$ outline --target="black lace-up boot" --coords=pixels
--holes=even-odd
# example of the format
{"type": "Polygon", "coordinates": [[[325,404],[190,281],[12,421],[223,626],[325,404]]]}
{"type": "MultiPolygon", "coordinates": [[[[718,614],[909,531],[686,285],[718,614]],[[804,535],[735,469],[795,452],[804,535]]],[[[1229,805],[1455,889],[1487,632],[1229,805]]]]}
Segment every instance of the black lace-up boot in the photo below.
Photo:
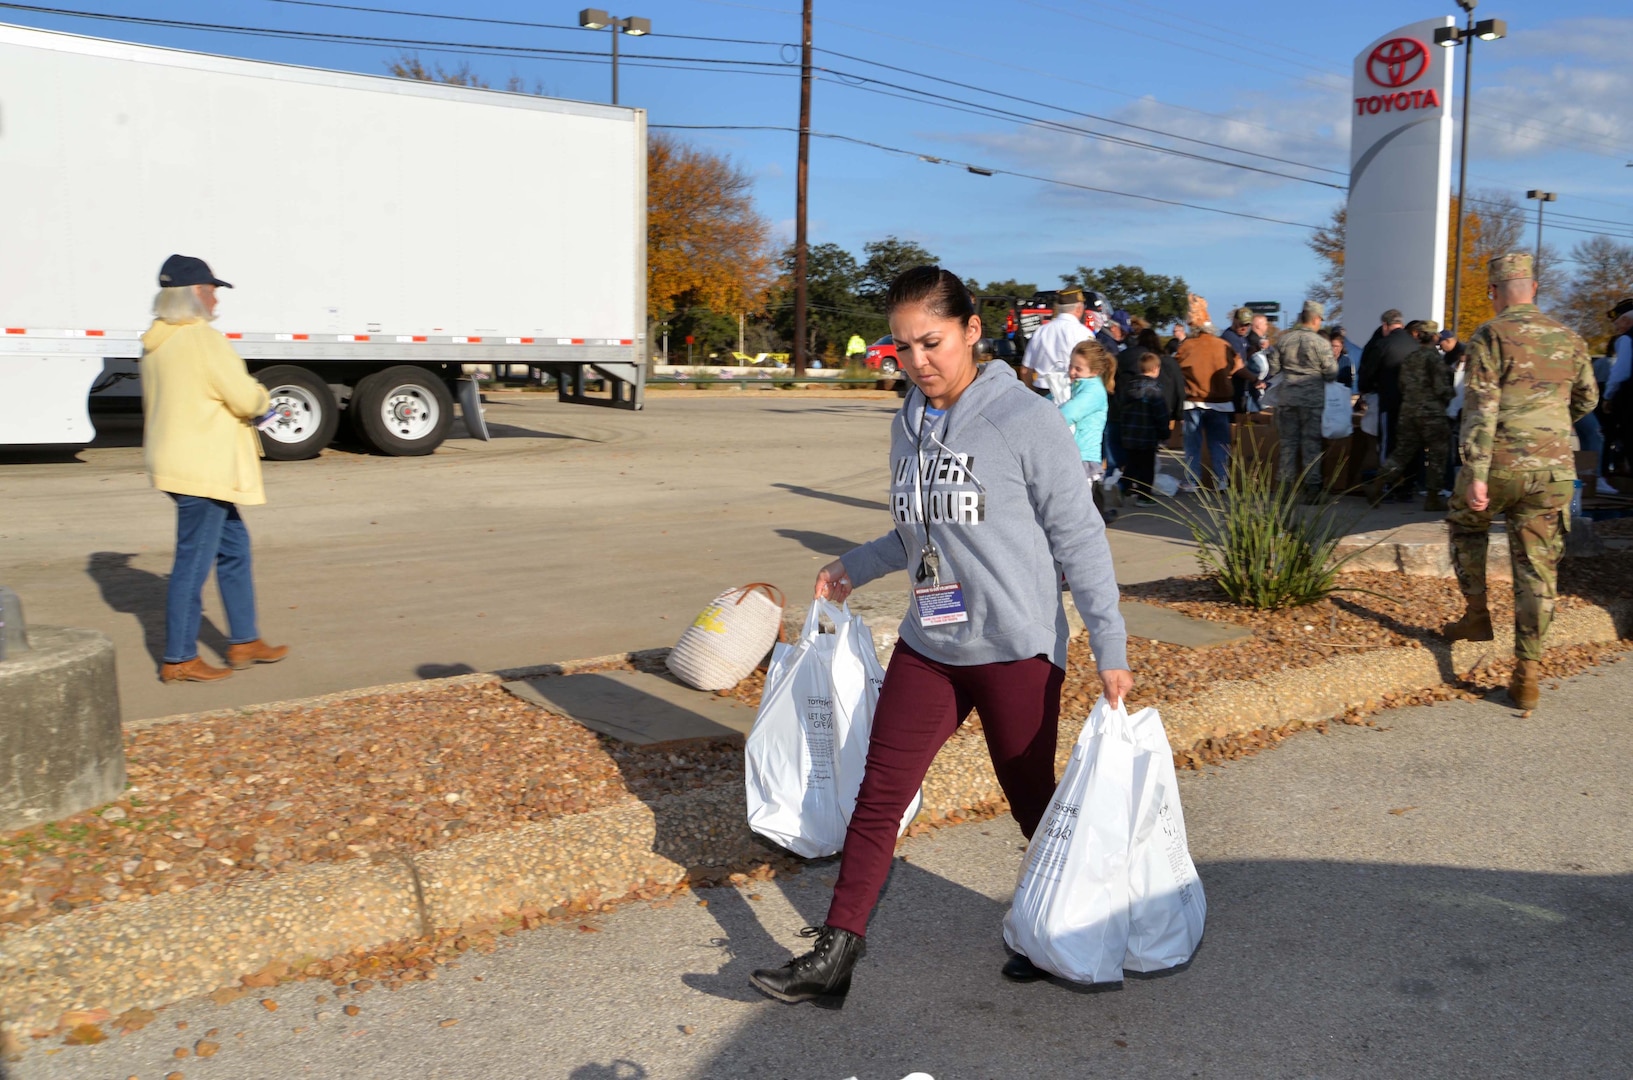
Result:
{"type": "Polygon", "coordinates": [[[817,939],[814,948],[777,969],[760,969],[753,972],[751,979],[755,986],[772,997],[791,1003],[813,1001],[820,1007],[840,1009],[850,988],[852,968],[865,953],[865,939],[851,932],[825,925],[805,927],[800,936],[817,939]]]}

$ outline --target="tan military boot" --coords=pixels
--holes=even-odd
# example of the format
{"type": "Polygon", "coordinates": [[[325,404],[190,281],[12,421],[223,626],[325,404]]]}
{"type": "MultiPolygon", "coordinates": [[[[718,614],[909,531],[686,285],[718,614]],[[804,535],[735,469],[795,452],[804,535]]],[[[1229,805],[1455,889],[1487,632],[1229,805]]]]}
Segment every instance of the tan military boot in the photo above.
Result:
{"type": "Polygon", "coordinates": [[[1533,660],[1518,659],[1515,668],[1508,685],[1508,693],[1518,707],[1523,710],[1530,710],[1536,707],[1540,699],[1540,662],[1533,660]]]}
{"type": "Polygon", "coordinates": [[[1486,599],[1484,595],[1477,597],[1466,597],[1466,611],[1461,618],[1444,626],[1442,632],[1448,640],[1494,641],[1494,632],[1486,599]]]}

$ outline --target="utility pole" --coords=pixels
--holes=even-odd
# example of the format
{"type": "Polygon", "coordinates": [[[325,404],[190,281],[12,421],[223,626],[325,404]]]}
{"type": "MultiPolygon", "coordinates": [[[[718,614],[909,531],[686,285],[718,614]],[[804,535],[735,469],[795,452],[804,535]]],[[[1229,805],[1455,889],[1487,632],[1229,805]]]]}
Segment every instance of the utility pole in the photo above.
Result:
{"type": "Polygon", "coordinates": [[[808,264],[807,219],[812,57],[812,0],[803,0],[802,25],[802,52],[797,174],[796,179],[795,294],[793,358],[795,375],[806,375],[808,359],[808,264]]]}

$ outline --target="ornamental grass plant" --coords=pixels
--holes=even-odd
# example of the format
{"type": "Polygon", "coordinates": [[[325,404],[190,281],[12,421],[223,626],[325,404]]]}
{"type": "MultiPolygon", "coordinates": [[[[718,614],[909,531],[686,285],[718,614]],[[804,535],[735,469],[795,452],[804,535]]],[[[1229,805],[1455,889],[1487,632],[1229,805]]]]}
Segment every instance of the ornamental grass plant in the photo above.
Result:
{"type": "Polygon", "coordinates": [[[1335,497],[1324,491],[1310,504],[1304,494],[1309,467],[1292,483],[1277,482],[1270,461],[1243,452],[1231,456],[1224,490],[1198,490],[1195,504],[1171,499],[1155,515],[1180,524],[1192,534],[1204,573],[1214,577],[1231,601],[1260,610],[1276,610],[1313,604],[1342,589],[1335,583],[1343,565],[1360,551],[1336,558],[1338,544],[1359,522],[1364,512],[1344,514],[1335,497]]]}

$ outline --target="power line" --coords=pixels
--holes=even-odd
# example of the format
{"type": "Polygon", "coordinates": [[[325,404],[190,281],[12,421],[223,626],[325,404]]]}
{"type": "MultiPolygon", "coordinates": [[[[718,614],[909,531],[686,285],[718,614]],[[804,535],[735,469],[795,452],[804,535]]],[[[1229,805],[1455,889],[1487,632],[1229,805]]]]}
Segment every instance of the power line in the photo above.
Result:
{"type": "MultiPolygon", "coordinates": [[[[264,0],[264,2],[295,6],[458,22],[542,29],[582,32],[585,28],[570,24],[557,24],[476,16],[426,12],[338,3],[321,0],[264,0]]],[[[782,41],[743,39],[670,33],[661,31],[649,31],[647,36],[722,43],[767,46],[779,46],[789,43],[782,41]]]]}
{"type": "MultiPolygon", "coordinates": [[[[393,37],[385,35],[348,34],[328,31],[309,31],[268,27],[258,27],[95,12],[30,5],[12,2],[0,2],[0,8],[46,14],[122,23],[300,40],[314,40],[344,44],[391,45],[496,55],[549,58],[562,57],[589,57],[606,63],[605,54],[598,50],[556,49],[532,46],[506,45],[393,37]]],[[[788,67],[780,61],[760,61],[720,58],[637,54],[641,59],[749,67],[788,67]]]]}
{"type": "Polygon", "coordinates": [[[1061,75],[1056,72],[1007,62],[984,54],[967,52],[937,44],[819,15],[819,21],[824,23],[986,64],[1155,105],[1162,108],[1253,128],[1272,134],[1294,139],[1330,150],[1330,142],[1306,134],[1273,127],[1252,120],[1162,100],[1149,94],[1141,94],[1061,75]]]}
{"type": "Polygon", "coordinates": [[[975,103],[963,103],[966,107],[949,103],[959,99],[927,100],[908,96],[915,91],[900,93],[871,86],[862,86],[840,81],[836,85],[976,116],[1016,120],[1025,125],[1144,150],[1148,150],[1201,162],[1222,165],[1286,179],[1319,185],[1337,190],[1345,190],[1344,185],[1295,176],[1244,164],[1226,161],[1177,149],[1158,146],[1103,133],[1097,133],[1056,121],[1041,120],[975,103]]]}
{"type": "MultiPolygon", "coordinates": [[[[1239,148],[1220,143],[1108,117],[983,87],[965,82],[917,72],[910,72],[913,77],[923,79],[1025,104],[1057,111],[1070,115],[1126,127],[1148,133],[1302,168],[1342,175],[1344,171],[1311,164],[1277,156],[1239,148]]],[[[879,61],[818,47],[817,51],[852,61],[877,67],[884,66],[879,61]]],[[[916,94],[924,91],[909,91],[916,94]]]]}
{"type": "MultiPolygon", "coordinates": [[[[895,155],[916,158],[934,164],[959,168],[982,175],[1003,175],[1067,188],[1137,200],[1314,230],[1320,226],[1256,214],[1067,181],[994,166],[986,166],[942,157],[914,150],[900,148],[849,135],[811,131],[810,136],[863,146],[895,155]]],[[[675,130],[699,130],[722,131],[745,130],[799,133],[798,127],[764,125],[652,124],[652,128],[675,130]]]]}

